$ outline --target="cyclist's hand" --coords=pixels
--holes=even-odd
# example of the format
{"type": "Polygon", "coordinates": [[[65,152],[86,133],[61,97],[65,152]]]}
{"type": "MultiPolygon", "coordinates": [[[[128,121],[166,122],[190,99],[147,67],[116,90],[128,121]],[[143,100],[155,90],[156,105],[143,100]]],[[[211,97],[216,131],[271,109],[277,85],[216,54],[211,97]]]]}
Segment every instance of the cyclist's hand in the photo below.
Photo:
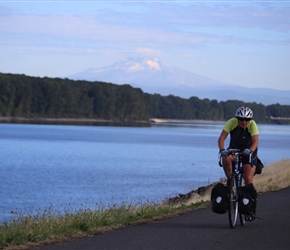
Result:
{"type": "Polygon", "coordinates": [[[245,153],[243,154],[249,155],[253,152],[251,150],[246,148],[243,152],[245,153]]]}
{"type": "Polygon", "coordinates": [[[223,150],[220,151],[221,156],[228,156],[229,154],[228,150],[223,149],[223,150]]]}

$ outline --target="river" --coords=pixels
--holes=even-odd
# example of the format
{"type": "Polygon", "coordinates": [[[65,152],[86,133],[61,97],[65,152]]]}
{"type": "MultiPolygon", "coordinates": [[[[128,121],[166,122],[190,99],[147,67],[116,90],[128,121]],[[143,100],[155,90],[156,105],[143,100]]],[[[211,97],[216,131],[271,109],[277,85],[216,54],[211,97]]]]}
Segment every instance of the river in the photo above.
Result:
{"type": "MultiPolygon", "coordinates": [[[[77,209],[83,207],[93,208],[100,205],[106,206],[123,202],[130,203],[143,203],[149,201],[159,202],[165,199],[196,189],[201,186],[207,185],[223,177],[223,171],[218,165],[218,156],[217,140],[224,123],[182,123],[176,124],[168,123],[137,127],[129,126],[79,125],[12,124],[8,123],[0,124],[1,183],[0,194],[0,221],[7,220],[22,213],[34,213],[51,207],[62,210],[69,208],[77,209]]],[[[260,134],[259,155],[265,165],[290,157],[290,125],[259,125],[260,134]]]]}

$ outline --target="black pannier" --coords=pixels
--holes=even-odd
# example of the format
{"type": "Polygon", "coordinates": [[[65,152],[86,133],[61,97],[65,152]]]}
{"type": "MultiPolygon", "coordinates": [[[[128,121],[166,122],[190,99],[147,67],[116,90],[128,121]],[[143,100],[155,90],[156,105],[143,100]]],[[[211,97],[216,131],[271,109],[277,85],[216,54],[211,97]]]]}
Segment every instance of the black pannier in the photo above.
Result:
{"type": "Polygon", "coordinates": [[[227,188],[224,184],[220,183],[217,183],[213,188],[211,192],[211,207],[212,211],[219,214],[223,214],[227,212],[228,208],[228,201],[227,188]]]}
{"type": "Polygon", "coordinates": [[[262,172],[262,168],[263,170],[264,166],[260,159],[258,157],[257,159],[257,163],[256,167],[255,174],[261,174],[262,172]]]}
{"type": "Polygon", "coordinates": [[[252,184],[248,184],[240,188],[240,192],[239,199],[238,209],[240,213],[248,215],[253,214],[256,212],[257,198],[257,192],[253,185],[252,184]]]}

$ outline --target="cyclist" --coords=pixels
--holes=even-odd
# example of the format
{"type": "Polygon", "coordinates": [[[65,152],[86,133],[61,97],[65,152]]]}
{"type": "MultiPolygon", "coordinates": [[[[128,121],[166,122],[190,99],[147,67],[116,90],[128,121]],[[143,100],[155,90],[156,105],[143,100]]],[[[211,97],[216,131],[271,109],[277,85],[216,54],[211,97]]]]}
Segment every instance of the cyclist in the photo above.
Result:
{"type": "Polygon", "coordinates": [[[235,155],[228,155],[228,151],[224,146],[226,138],[230,133],[230,139],[229,148],[240,149],[243,153],[243,176],[245,185],[249,184],[253,184],[253,179],[257,162],[258,140],[259,131],[256,123],[253,119],[253,112],[250,108],[242,106],[236,110],[235,117],[228,120],[225,125],[219,137],[218,141],[218,145],[222,159],[224,171],[228,178],[232,171],[232,163],[235,159],[235,155]],[[249,162],[249,157],[251,154],[251,162],[249,162]]]}

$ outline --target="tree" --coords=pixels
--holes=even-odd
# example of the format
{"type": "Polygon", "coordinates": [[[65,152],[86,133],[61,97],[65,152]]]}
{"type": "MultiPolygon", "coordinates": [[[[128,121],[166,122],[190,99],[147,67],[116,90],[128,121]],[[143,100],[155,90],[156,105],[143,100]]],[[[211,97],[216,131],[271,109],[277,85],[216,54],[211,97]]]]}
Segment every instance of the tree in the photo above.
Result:
{"type": "Polygon", "coordinates": [[[290,117],[290,106],[277,104],[266,106],[262,104],[252,103],[247,103],[235,100],[223,101],[211,100],[207,98],[201,100],[197,97],[193,96],[187,99],[172,95],[164,96],[157,94],[152,95],[145,93],[139,88],[134,88],[127,84],[123,85],[101,82],[75,81],[67,79],[43,77],[43,78],[12,74],[0,74],[0,115],[4,116],[44,118],[90,118],[120,120],[147,120],[151,118],[178,119],[227,120],[234,116],[237,108],[243,106],[248,106],[254,111],[254,119],[258,122],[270,122],[268,117],[290,117]]]}

